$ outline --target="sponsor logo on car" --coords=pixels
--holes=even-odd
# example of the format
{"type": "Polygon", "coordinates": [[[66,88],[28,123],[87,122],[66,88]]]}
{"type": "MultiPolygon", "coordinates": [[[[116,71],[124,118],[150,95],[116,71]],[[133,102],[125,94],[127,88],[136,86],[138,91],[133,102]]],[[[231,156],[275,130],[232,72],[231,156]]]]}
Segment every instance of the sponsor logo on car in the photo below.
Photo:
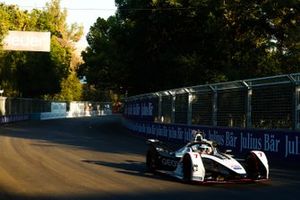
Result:
{"type": "Polygon", "coordinates": [[[235,165],[231,166],[232,169],[237,170],[241,170],[242,169],[241,166],[237,165],[235,165]]]}
{"type": "Polygon", "coordinates": [[[166,166],[176,167],[178,163],[177,161],[170,159],[163,158],[162,160],[162,164],[166,166]]]}

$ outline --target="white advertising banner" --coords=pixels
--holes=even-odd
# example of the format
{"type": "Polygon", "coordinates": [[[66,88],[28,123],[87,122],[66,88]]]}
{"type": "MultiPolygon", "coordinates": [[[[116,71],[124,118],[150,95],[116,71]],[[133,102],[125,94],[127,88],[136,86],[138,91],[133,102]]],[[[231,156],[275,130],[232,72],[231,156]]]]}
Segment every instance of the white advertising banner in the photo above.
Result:
{"type": "Polygon", "coordinates": [[[66,103],[52,102],[51,103],[51,113],[66,113],[67,109],[66,108],[66,103]]]}
{"type": "Polygon", "coordinates": [[[21,31],[9,31],[8,35],[4,38],[3,43],[3,48],[4,50],[23,51],[32,51],[49,52],[50,50],[50,32],[41,32],[21,31]]]}

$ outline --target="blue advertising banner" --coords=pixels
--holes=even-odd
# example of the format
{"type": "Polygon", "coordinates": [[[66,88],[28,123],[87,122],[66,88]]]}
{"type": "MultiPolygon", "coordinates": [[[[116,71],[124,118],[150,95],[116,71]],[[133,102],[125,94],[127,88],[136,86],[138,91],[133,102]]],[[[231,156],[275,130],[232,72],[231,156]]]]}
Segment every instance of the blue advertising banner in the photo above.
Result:
{"type": "MultiPolygon", "coordinates": [[[[127,118],[134,119],[142,119],[144,120],[153,122],[154,120],[154,113],[157,109],[155,107],[155,99],[150,99],[147,101],[138,101],[138,100],[126,103],[124,107],[124,114],[127,118]]],[[[156,100],[157,102],[157,99],[156,100]]]]}
{"type": "Polygon", "coordinates": [[[129,129],[148,138],[156,138],[167,141],[185,143],[192,140],[192,130],[200,130],[204,132],[205,138],[216,141],[222,149],[231,149],[234,153],[243,154],[255,149],[264,151],[269,158],[277,160],[281,159],[285,159],[300,163],[300,136],[299,132],[284,131],[264,130],[229,128],[202,126],[192,126],[173,124],[163,124],[150,122],[146,121],[125,119],[125,126],[129,129]]]}
{"type": "Polygon", "coordinates": [[[9,123],[19,121],[29,120],[29,115],[6,115],[4,116],[0,116],[0,124],[9,123]]]}

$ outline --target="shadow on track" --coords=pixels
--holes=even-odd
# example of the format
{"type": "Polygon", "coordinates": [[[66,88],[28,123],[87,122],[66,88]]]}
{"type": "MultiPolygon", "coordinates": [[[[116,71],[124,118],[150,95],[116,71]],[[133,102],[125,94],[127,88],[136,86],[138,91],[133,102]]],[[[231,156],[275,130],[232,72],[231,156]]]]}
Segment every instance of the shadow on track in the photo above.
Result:
{"type": "Polygon", "coordinates": [[[37,142],[33,142],[32,145],[48,148],[54,147],[57,145],[68,145],[72,147],[102,152],[126,154],[127,153],[143,155],[146,150],[145,140],[134,135],[123,127],[118,116],[100,116],[102,117],[86,118],[66,119],[43,121],[30,121],[13,124],[8,124],[0,127],[0,136],[13,137],[27,139],[38,140],[37,142]],[[129,149],[128,145],[132,143],[136,145],[130,145],[129,149]]]}
{"type": "MultiPolygon", "coordinates": [[[[0,128],[0,136],[7,137],[28,139],[31,147],[50,149],[66,145],[70,148],[76,148],[85,149],[98,152],[121,154],[126,158],[122,161],[116,159],[113,161],[103,159],[103,157],[94,159],[87,157],[78,162],[74,162],[74,166],[78,164],[95,165],[96,171],[103,166],[112,169],[112,171],[117,173],[117,182],[120,176],[127,175],[123,180],[127,178],[141,181],[146,187],[147,191],[121,192],[116,192],[113,190],[108,193],[102,193],[97,191],[86,194],[66,191],[65,195],[55,196],[49,192],[43,195],[36,194],[32,195],[22,195],[7,191],[2,195],[0,190],[0,199],[23,200],[95,200],[103,199],[104,200],[154,200],[167,200],[182,199],[186,200],[193,199],[202,199],[206,198],[215,200],[220,199],[235,199],[252,200],[265,199],[280,200],[284,199],[293,200],[299,199],[300,194],[299,189],[299,174],[295,172],[291,173],[288,169],[272,169],[271,174],[274,178],[270,184],[259,184],[239,185],[235,184],[227,185],[211,185],[207,187],[196,185],[183,184],[178,181],[174,184],[174,178],[157,174],[151,174],[147,173],[143,160],[147,147],[143,138],[136,137],[122,127],[120,121],[110,115],[104,117],[57,120],[37,122],[33,121],[5,125],[0,128]],[[127,159],[128,155],[137,155],[139,159],[127,159]],[[156,183],[155,188],[148,187],[149,182],[156,183]]],[[[128,184],[128,190],[132,187],[128,184]]],[[[137,184],[135,188],[139,188],[137,184]]]]}
{"type": "Polygon", "coordinates": [[[230,185],[232,186],[201,187],[203,186],[190,186],[190,189],[181,189],[165,191],[165,190],[160,191],[160,190],[149,192],[144,192],[146,191],[130,194],[117,193],[108,194],[110,195],[105,194],[97,193],[87,195],[75,194],[68,194],[60,196],[52,196],[50,193],[49,196],[25,196],[14,194],[10,194],[8,199],[13,200],[142,200],[154,200],[152,199],[161,200],[193,200],[201,198],[202,199],[227,200],[235,199],[250,200],[270,199],[275,200],[280,200],[284,199],[291,200],[298,200],[299,196],[299,192],[286,190],[282,188],[276,188],[261,186],[256,186],[250,185],[244,187],[240,186],[236,186],[230,185]]]}
{"type": "Polygon", "coordinates": [[[164,181],[170,181],[174,182],[175,181],[180,182],[179,180],[173,177],[165,175],[166,174],[157,173],[153,174],[153,173],[148,172],[145,166],[145,162],[140,162],[132,160],[126,160],[126,162],[115,163],[97,160],[82,160],[82,162],[97,165],[109,167],[115,169],[115,172],[129,175],[134,176],[144,177],[148,178],[161,180],[164,181]]]}

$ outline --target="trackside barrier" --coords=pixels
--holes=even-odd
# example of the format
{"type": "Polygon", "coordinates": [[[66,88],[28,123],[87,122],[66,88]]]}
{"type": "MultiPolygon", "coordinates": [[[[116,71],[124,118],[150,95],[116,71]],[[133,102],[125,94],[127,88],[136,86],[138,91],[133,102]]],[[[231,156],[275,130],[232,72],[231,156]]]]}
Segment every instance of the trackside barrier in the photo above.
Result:
{"type": "Polygon", "coordinates": [[[245,153],[251,149],[264,150],[271,159],[280,160],[287,160],[300,164],[300,73],[291,74],[221,83],[195,86],[168,90],[144,94],[128,97],[125,101],[123,118],[126,127],[136,133],[146,137],[158,138],[167,141],[184,143],[190,140],[192,130],[199,129],[205,133],[207,138],[217,141],[223,149],[231,149],[236,153],[245,153]]]}
{"type": "Polygon", "coordinates": [[[19,121],[23,121],[28,120],[30,119],[30,115],[9,115],[7,116],[0,116],[0,124],[15,122],[19,121]]]}
{"type": "Polygon", "coordinates": [[[104,105],[100,110],[100,106],[96,107],[98,109],[94,110],[93,111],[92,106],[90,103],[86,102],[70,102],[68,106],[67,103],[63,103],[53,102],[51,104],[51,112],[45,112],[32,114],[32,119],[40,120],[44,120],[59,119],[66,118],[87,117],[91,117],[95,116],[108,115],[112,114],[111,109],[111,107],[109,103],[104,104],[104,105]],[[68,111],[67,107],[69,107],[68,111]]]}
{"type": "Polygon", "coordinates": [[[19,121],[30,120],[45,120],[66,118],[83,117],[99,116],[104,115],[108,115],[112,114],[112,104],[109,102],[81,102],[77,101],[69,102],[64,102],[46,101],[34,99],[10,98],[4,97],[0,97],[0,124],[9,123],[19,121]]]}
{"type": "Polygon", "coordinates": [[[255,149],[264,151],[270,160],[279,160],[284,159],[300,164],[300,135],[290,131],[258,130],[250,129],[230,128],[206,126],[193,126],[173,124],[164,124],[125,119],[123,123],[130,130],[137,134],[147,138],[154,138],[175,143],[179,143],[184,144],[192,139],[192,130],[200,130],[205,133],[205,138],[216,141],[221,149],[231,149],[235,154],[242,155],[249,152],[249,150],[255,149]]]}

